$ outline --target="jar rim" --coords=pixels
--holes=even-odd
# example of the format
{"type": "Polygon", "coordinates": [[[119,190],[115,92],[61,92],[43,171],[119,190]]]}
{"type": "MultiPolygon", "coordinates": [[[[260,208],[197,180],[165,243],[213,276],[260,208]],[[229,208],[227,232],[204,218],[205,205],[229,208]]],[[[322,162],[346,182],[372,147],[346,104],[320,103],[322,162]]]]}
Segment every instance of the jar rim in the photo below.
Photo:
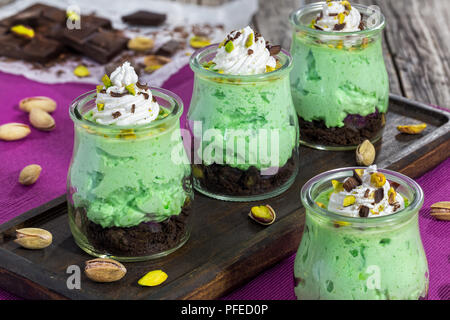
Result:
{"type": "Polygon", "coordinates": [[[223,74],[209,70],[203,67],[200,62],[201,58],[208,54],[212,54],[216,52],[220,43],[216,43],[211,45],[201,48],[195,51],[192,55],[189,63],[191,68],[195,74],[199,74],[198,73],[210,78],[214,77],[220,80],[237,80],[242,83],[263,81],[270,80],[274,78],[278,78],[288,72],[292,69],[292,56],[287,50],[281,49],[280,53],[275,56],[287,60],[280,68],[270,72],[260,74],[250,75],[239,75],[223,74]]]}
{"type": "Polygon", "coordinates": [[[417,182],[407,176],[392,170],[378,168],[377,171],[385,174],[387,180],[398,180],[401,186],[410,188],[414,194],[414,199],[412,199],[407,207],[393,214],[374,217],[352,217],[333,212],[318,206],[315,201],[312,194],[312,190],[325,182],[329,182],[333,179],[337,178],[348,177],[352,175],[354,169],[367,169],[367,167],[346,167],[331,170],[324,172],[313,177],[304,184],[301,190],[301,200],[306,210],[308,210],[326,219],[346,222],[357,225],[372,226],[387,225],[408,219],[417,212],[423,204],[424,198],[423,191],[417,182]]]}
{"type": "MultiPolygon", "coordinates": [[[[380,20],[377,25],[369,29],[354,31],[334,31],[327,31],[316,29],[312,29],[307,25],[299,23],[299,18],[304,15],[318,10],[322,8],[325,2],[316,2],[308,4],[302,6],[298,9],[293,11],[289,16],[289,19],[292,26],[299,31],[303,31],[310,34],[315,35],[322,35],[335,36],[340,37],[353,35],[364,36],[368,36],[382,31],[385,27],[386,22],[385,17],[381,11],[379,11],[380,16],[380,20]]],[[[353,4],[351,5],[361,12],[367,12],[371,10],[370,6],[359,4],[353,4]]]]}
{"type": "Polygon", "coordinates": [[[138,131],[143,131],[155,128],[172,120],[176,120],[180,118],[183,112],[183,102],[179,96],[169,90],[157,87],[149,87],[153,95],[174,104],[174,107],[168,115],[162,119],[152,121],[149,123],[140,125],[122,126],[101,124],[93,121],[87,120],[78,109],[79,106],[95,99],[97,92],[95,89],[82,94],[73,100],[70,105],[69,112],[71,118],[74,124],[87,125],[91,127],[97,128],[110,131],[117,131],[131,129],[138,131]]]}

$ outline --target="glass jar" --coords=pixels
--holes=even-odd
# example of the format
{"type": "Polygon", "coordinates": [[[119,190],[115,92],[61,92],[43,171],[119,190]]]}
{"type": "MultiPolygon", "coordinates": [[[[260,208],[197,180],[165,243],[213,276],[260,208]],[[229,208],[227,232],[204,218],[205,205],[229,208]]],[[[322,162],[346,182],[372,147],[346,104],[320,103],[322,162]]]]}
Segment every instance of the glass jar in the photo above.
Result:
{"type": "Polygon", "coordinates": [[[282,50],[276,57],[282,67],[272,72],[255,75],[231,75],[223,74],[204,68],[203,64],[212,60],[216,53],[218,44],[199,49],[191,58],[190,65],[195,74],[193,94],[187,119],[187,124],[192,136],[193,164],[193,179],[195,189],[204,194],[217,199],[233,201],[247,201],[265,199],[278,195],[288,189],[295,179],[298,171],[298,123],[289,87],[289,73],[292,67],[292,59],[286,51],[282,50]]]}
{"type": "Polygon", "coordinates": [[[392,299],[418,299],[427,295],[428,287],[428,266],[421,240],[418,223],[418,213],[423,204],[423,193],[419,185],[411,179],[399,173],[388,170],[378,169],[389,181],[401,184],[396,191],[410,202],[404,209],[390,215],[369,218],[351,217],[331,212],[318,206],[315,201],[319,195],[330,190],[332,178],[338,180],[352,175],[352,168],[341,168],[317,175],[306,183],[301,190],[301,200],[306,210],[306,224],[294,264],[295,293],[298,299],[349,299],[353,300],[392,299]]]}
{"type": "Polygon", "coordinates": [[[100,257],[109,257],[122,261],[140,261],[164,256],[181,247],[189,239],[190,229],[191,205],[193,198],[190,166],[181,137],[179,120],[183,110],[182,102],[179,97],[169,91],[158,88],[150,88],[151,92],[167,115],[148,124],[131,127],[125,127],[102,125],[86,119],[85,115],[95,107],[96,92],[92,91],[82,95],[73,101],[70,107],[70,116],[74,123],[75,137],[73,154],[68,175],[68,189],[67,198],[69,210],[69,222],[72,233],[78,246],[89,254],[100,257]]]}
{"type": "Polygon", "coordinates": [[[300,133],[300,143],[317,149],[330,150],[354,150],[358,144],[367,139],[374,142],[380,139],[386,122],[385,117],[388,108],[389,92],[389,82],[382,51],[382,31],[385,26],[385,18],[377,8],[360,5],[352,5],[361,13],[366,25],[366,29],[354,32],[330,32],[310,28],[311,21],[322,9],[324,2],[308,4],[290,15],[290,20],[294,30],[291,46],[291,51],[294,66],[290,77],[293,100],[299,119],[300,133]]]}

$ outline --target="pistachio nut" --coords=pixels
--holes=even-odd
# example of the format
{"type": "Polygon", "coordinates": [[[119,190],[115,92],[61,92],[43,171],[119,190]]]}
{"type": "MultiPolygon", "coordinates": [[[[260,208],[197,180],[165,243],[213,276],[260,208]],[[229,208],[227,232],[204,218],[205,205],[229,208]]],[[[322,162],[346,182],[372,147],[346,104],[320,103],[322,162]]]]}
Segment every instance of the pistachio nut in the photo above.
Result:
{"type": "Polygon", "coordinates": [[[397,126],[398,131],[409,134],[419,134],[428,126],[424,123],[420,123],[422,124],[408,125],[401,125],[397,126]]]}
{"type": "Polygon", "coordinates": [[[362,165],[367,166],[373,164],[375,157],[376,154],[375,149],[371,142],[369,140],[365,140],[357,147],[356,152],[356,161],[358,165],[362,165]]]}
{"type": "Polygon", "coordinates": [[[23,247],[29,249],[42,249],[49,246],[52,242],[52,234],[48,231],[43,229],[37,228],[24,228],[16,230],[16,237],[17,237],[14,241],[23,247]]]}
{"type": "Polygon", "coordinates": [[[144,286],[156,286],[164,282],[168,277],[168,276],[164,271],[160,270],[154,270],[149,272],[141,278],[138,282],[139,285],[144,286]]]}
{"type": "Polygon", "coordinates": [[[90,279],[96,282],[112,282],[117,281],[124,277],[127,271],[124,265],[117,261],[112,259],[104,258],[99,258],[87,261],[86,260],[85,272],[86,276],[90,279]]]}
{"type": "Polygon", "coordinates": [[[54,111],[55,111],[57,105],[55,101],[53,99],[43,96],[37,96],[33,97],[30,97],[22,99],[19,103],[19,107],[22,111],[29,112],[34,108],[38,108],[50,113],[54,111]]]}
{"type": "Polygon", "coordinates": [[[152,49],[154,46],[154,40],[147,37],[142,36],[138,36],[129,40],[127,45],[130,50],[139,51],[146,51],[152,49]]]}
{"type": "Polygon", "coordinates": [[[354,204],[356,200],[355,196],[349,195],[350,196],[346,196],[343,200],[343,206],[346,207],[354,204]]]}
{"type": "Polygon", "coordinates": [[[256,206],[252,207],[249,213],[249,217],[255,221],[263,225],[269,225],[273,223],[276,219],[276,214],[272,207],[269,205],[262,205],[260,206],[256,206]]]}
{"type": "Polygon", "coordinates": [[[193,36],[189,41],[189,43],[192,48],[197,49],[202,48],[211,44],[211,40],[209,38],[202,36],[193,36]]]}
{"type": "Polygon", "coordinates": [[[371,174],[370,179],[371,183],[374,187],[379,188],[383,187],[386,182],[386,177],[380,172],[376,172],[371,174]]]}
{"type": "Polygon", "coordinates": [[[43,131],[50,131],[54,129],[55,127],[55,120],[50,114],[43,110],[39,108],[32,108],[29,114],[29,120],[32,125],[36,128],[43,131]]]}
{"type": "Polygon", "coordinates": [[[36,164],[32,164],[23,168],[20,173],[19,178],[19,183],[23,185],[30,185],[35,183],[39,177],[42,170],[41,166],[40,166],[36,164]]]}
{"type": "Polygon", "coordinates": [[[441,201],[443,202],[438,202],[432,205],[431,206],[431,210],[430,214],[437,219],[450,221],[450,201],[441,201]]]}
{"type": "Polygon", "coordinates": [[[145,66],[144,71],[148,73],[152,73],[171,61],[171,59],[167,57],[159,55],[147,55],[146,57],[145,55],[143,62],[145,66]]]}
{"type": "Polygon", "coordinates": [[[85,65],[78,65],[74,70],[73,72],[76,76],[81,78],[82,77],[86,77],[90,75],[90,71],[89,70],[85,65]]]}
{"type": "Polygon", "coordinates": [[[31,133],[31,131],[28,125],[20,123],[6,123],[8,124],[1,125],[0,128],[0,140],[12,141],[17,140],[24,138],[31,133]]]}

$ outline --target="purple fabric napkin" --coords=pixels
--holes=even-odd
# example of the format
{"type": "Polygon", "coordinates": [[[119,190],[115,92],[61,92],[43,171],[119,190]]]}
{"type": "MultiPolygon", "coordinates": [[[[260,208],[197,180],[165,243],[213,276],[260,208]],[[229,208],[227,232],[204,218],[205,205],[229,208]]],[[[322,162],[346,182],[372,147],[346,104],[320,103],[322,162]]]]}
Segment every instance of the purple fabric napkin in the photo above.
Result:
{"type": "MultiPolygon", "coordinates": [[[[0,72],[0,123],[17,122],[28,123],[27,115],[18,109],[18,103],[22,98],[39,95],[51,97],[57,101],[59,107],[53,114],[56,121],[56,129],[50,132],[42,132],[32,128],[32,133],[25,139],[13,142],[0,141],[0,224],[5,222],[22,213],[65,193],[67,172],[73,147],[73,126],[69,116],[68,109],[71,101],[84,92],[95,89],[96,86],[72,83],[51,85],[33,82],[20,76],[11,75],[0,72]],[[37,183],[31,186],[25,187],[17,183],[19,172],[25,165],[36,163],[42,166],[43,170],[37,183]]],[[[450,158],[418,180],[425,192],[425,203],[420,215],[421,231],[430,267],[430,299],[450,299],[450,222],[439,222],[429,217],[429,205],[438,201],[449,200],[450,182],[447,178],[450,172],[450,158]]],[[[243,287],[225,297],[225,299],[294,299],[292,277],[293,255],[262,274],[243,287]]],[[[181,121],[183,127],[191,97],[193,82],[193,72],[186,66],[168,80],[163,87],[172,91],[181,97],[184,103],[184,111],[181,121]]],[[[15,299],[16,297],[0,289],[0,299],[15,299]]]]}

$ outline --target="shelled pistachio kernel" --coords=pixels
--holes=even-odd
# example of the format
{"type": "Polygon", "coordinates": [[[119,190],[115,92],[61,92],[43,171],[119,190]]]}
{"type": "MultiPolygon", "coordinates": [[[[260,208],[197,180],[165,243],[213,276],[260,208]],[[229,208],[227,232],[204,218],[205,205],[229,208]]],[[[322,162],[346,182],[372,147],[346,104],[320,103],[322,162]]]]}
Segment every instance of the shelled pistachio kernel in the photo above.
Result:
{"type": "Polygon", "coordinates": [[[234,45],[232,41],[231,40],[229,41],[225,44],[225,51],[229,53],[233,51],[234,49],[234,45]]]}
{"type": "Polygon", "coordinates": [[[88,68],[84,65],[79,65],[74,69],[73,73],[78,77],[86,77],[90,75],[90,72],[88,68]]]}
{"type": "Polygon", "coordinates": [[[138,36],[133,38],[128,41],[127,46],[130,50],[139,51],[146,51],[152,49],[154,46],[154,40],[150,38],[142,36],[138,36]]]}
{"type": "Polygon", "coordinates": [[[275,221],[276,217],[275,211],[273,209],[270,205],[262,205],[260,206],[256,206],[252,207],[249,213],[249,217],[255,221],[261,224],[265,225],[269,225],[273,223],[275,221]]]}
{"type": "Polygon", "coordinates": [[[338,181],[339,180],[333,180],[331,181],[334,191],[339,192],[343,191],[344,190],[343,185],[343,183],[338,181]]]}
{"type": "Polygon", "coordinates": [[[96,92],[99,93],[100,93],[101,89],[102,91],[104,87],[103,85],[97,85],[96,88],[96,92]]]}
{"type": "Polygon", "coordinates": [[[216,65],[213,61],[209,61],[202,64],[203,69],[204,68],[207,69],[209,69],[215,66],[216,65]]]}
{"type": "Polygon", "coordinates": [[[316,204],[321,208],[327,209],[326,208],[326,207],[323,203],[316,201],[316,204]]]}
{"type": "Polygon", "coordinates": [[[352,205],[356,202],[356,200],[355,196],[349,195],[351,196],[346,196],[343,201],[343,206],[346,207],[352,205]]]}
{"type": "Polygon", "coordinates": [[[364,173],[364,169],[356,169],[354,170],[359,177],[362,177],[364,173]]]}
{"type": "Polygon", "coordinates": [[[102,103],[97,103],[97,110],[99,111],[103,111],[104,109],[104,104],[102,103]]]}
{"type": "Polygon", "coordinates": [[[149,272],[142,277],[138,282],[139,285],[144,286],[155,286],[159,285],[165,281],[168,277],[166,273],[161,270],[155,270],[149,272]]]}
{"type": "Polygon", "coordinates": [[[136,93],[135,84],[132,83],[126,86],[125,87],[130,94],[134,96],[136,95],[136,93]]]}
{"type": "Polygon", "coordinates": [[[252,33],[250,33],[246,40],[245,45],[247,48],[251,46],[252,44],[253,46],[254,40],[254,34],[252,33]]]}
{"type": "Polygon", "coordinates": [[[271,72],[275,70],[276,69],[268,65],[266,65],[266,73],[271,72]]]}
{"type": "Polygon", "coordinates": [[[16,230],[16,237],[17,237],[14,241],[23,247],[29,249],[42,249],[48,247],[52,242],[52,234],[48,231],[43,229],[37,228],[24,228],[16,230]]]}
{"type": "Polygon", "coordinates": [[[383,187],[386,182],[386,178],[383,174],[379,172],[376,172],[371,174],[371,182],[374,187],[379,188],[383,187]]]}
{"type": "Polygon", "coordinates": [[[106,89],[112,86],[112,83],[110,79],[106,73],[102,78],[101,80],[103,83],[106,89]]]}
{"type": "Polygon", "coordinates": [[[393,187],[389,187],[391,188],[388,191],[388,203],[392,205],[395,201],[397,193],[396,192],[394,188],[393,187]]]}
{"type": "Polygon", "coordinates": [[[190,38],[189,43],[192,48],[197,49],[202,48],[211,44],[211,40],[209,38],[202,36],[194,36],[190,38]]]}
{"type": "Polygon", "coordinates": [[[409,134],[419,134],[428,126],[424,123],[420,123],[422,124],[410,125],[401,125],[397,126],[398,131],[409,134]]]}
{"type": "Polygon", "coordinates": [[[34,30],[32,28],[22,25],[14,25],[16,26],[12,26],[10,30],[15,34],[22,37],[29,38],[29,39],[34,38],[35,34],[34,30]]]}
{"type": "Polygon", "coordinates": [[[351,7],[352,8],[350,3],[348,2],[350,1],[345,0],[340,3],[347,9],[345,10],[351,11],[351,7]]]}

